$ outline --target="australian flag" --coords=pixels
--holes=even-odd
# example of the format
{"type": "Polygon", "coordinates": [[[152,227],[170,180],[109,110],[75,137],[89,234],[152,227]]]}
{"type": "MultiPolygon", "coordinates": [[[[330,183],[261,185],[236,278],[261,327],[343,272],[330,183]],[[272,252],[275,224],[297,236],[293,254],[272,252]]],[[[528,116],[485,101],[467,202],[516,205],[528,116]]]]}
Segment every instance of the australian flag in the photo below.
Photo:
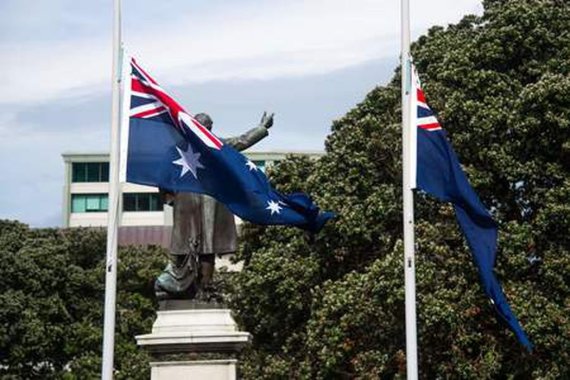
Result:
{"type": "Polygon", "coordinates": [[[469,183],[455,153],[448,140],[444,131],[427,103],[415,70],[412,68],[411,92],[412,102],[411,109],[412,115],[413,140],[417,141],[417,164],[415,178],[417,187],[445,202],[451,202],[454,207],[457,220],[470,248],[484,290],[494,307],[498,316],[514,333],[522,344],[530,351],[532,345],[511,309],[499,283],[493,271],[496,259],[498,228],[495,222],[469,183]]]}
{"type": "Polygon", "coordinates": [[[128,182],[158,187],[175,192],[190,192],[210,195],[242,219],[258,224],[271,225],[293,225],[312,232],[318,232],[334,214],[321,211],[306,194],[300,193],[284,195],[272,188],[263,172],[253,163],[198,122],[193,115],[186,111],[132,58],[124,70],[122,141],[128,145],[122,147],[122,179],[128,182]]]}

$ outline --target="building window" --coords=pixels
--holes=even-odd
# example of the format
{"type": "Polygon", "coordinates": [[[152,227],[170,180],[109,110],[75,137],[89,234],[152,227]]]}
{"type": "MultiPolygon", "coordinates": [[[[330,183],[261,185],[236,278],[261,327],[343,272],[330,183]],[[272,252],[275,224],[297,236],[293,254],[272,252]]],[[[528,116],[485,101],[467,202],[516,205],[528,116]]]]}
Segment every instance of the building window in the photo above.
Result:
{"type": "Polygon", "coordinates": [[[97,212],[106,212],[108,208],[108,194],[72,194],[71,199],[71,213],[97,212]]]}
{"type": "Polygon", "coordinates": [[[123,196],[123,211],[133,212],[150,211],[163,211],[163,203],[160,199],[159,193],[124,193],[123,196]]]}
{"type": "Polygon", "coordinates": [[[109,182],[109,162],[73,162],[72,165],[72,182],[109,182]]]}
{"type": "Polygon", "coordinates": [[[256,165],[258,169],[265,173],[266,167],[266,161],[264,160],[253,160],[252,162],[256,165]]]}

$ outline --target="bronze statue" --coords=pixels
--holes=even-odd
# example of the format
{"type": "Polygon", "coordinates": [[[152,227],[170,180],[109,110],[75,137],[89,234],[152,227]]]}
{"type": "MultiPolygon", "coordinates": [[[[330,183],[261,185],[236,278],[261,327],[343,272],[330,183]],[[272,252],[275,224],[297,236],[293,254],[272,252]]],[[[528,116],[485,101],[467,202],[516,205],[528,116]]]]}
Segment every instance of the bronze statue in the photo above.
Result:
{"type": "MultiPolygon", "coordinates": [[[[207,302],[211,297],[211,285],[215,264],[215,256],[235,252],[237,247],[237,236],[234,216],[225,206],[214,199],[206,195],[192,193],[173,193],[161,190],[166,203],[173,204],[173,225],[170,248],[169,261],[166,267],[155,282],[155,292],[158,300],[171,299],[195,299],[207,302]]],[[[224,143],[229,145],[240,151],[248,148],[268,135],[268,130],[273,124],[273,114],[264,113],[258,126],[237,137],[222,139],[224,143]]],[[[208,114],[201,113],[194,116],[202,125],[211,130],[214,123],[208,114]]]]}

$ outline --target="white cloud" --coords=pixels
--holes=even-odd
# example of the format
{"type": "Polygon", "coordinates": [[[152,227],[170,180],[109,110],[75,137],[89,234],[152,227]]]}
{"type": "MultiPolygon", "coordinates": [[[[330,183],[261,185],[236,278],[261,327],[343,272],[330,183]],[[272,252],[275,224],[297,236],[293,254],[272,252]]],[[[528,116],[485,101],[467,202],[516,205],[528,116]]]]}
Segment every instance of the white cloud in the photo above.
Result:
{"type": "Polygon", "coordinates": [[[61,206],[64,169],[61,157],[61,152],[77,150],[77,142],[81,142],[81,149],[95,149],[101,146],[107,139],[108,131],[104,129],[92,132],[87,139],[83,130],[67,130],[59,133],[52,130],[46,131],[42,128],[41,121],[36,125],[25,126],[13,124],[8,120],[0,120],[0,137],[4,143],[0,152],[0,171],[3,175],[0,179],[0,186],[3,190],[0,199],[0,218],[9,219],[14,219],[29,223],[33,226],[52,226],[61,224],[61,206]],[[34,129],[34,133],[11,133],[10,136],[5,136],[6,131],[17,131],[22,128],[34,129]]]}
{"type": "MultiPolygon", "coordinates": [[[[376,59],[397,55],[399,47],[399,3],[395,1],[365,0],[290,0],[274,1],[243,2],[234,1],[210,11],[204,11],[204,5],[200,5],[201,13],[189,14],[183,19],[179,13],[172,21],[159,16],[154,23],[136,22],[136,4],[125,4],[125,41],[130,50],[166,85],[229,79],[263,79],[324,73],[376,59]]],[[[100,35],[48,42],[32,41],[27,43],[7,41],[0,43],[0,70],[3,74],[4,91],[0,95],[0,103],[39,102],[90,94],[110,87],[111,61],[110,30],[102,30],[100,35]]],[[[414,0],[412,4],[412,26],[416,33],[425,31],[430,25],[456,22],[463,14],[481,11],[476,0],[441,0],[426,2],[414,0]]]]}

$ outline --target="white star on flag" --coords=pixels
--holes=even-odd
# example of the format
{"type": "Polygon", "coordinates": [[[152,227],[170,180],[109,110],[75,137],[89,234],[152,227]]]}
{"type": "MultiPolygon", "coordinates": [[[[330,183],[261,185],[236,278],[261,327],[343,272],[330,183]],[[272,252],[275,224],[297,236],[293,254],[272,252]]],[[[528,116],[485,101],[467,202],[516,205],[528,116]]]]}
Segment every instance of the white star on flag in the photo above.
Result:
{"type": "Polygon", "coordinates": [[[258,170],[259,168],[250,160],[249,159],[246,163],[246,165],[249,169],[250,171],[254,170],[258,170]]]}
{"type": "Polygon", "coordinates": [[[266,206],[266,210],[270,210],[272,215],[275,213],[280,214],[282,208],[279,204],[279,202],[276,202],[272,200],[271,200],[267,202],[268,206],[267,208],[266,206]]]}
{"type": "Polygon", "coordinates": [[[194,153],[189,143],[187,149],[188,150],[184,151],[177,146],[175,147],[180,155],[179,159],[172,163],[182,167],[180,177],[183,177],[186,173],[190,171],[197,180],[197,169],[200,168],[204,169],[205,167],[200,163],[199,159],[201,155],[200,153],[194,153]]]}

